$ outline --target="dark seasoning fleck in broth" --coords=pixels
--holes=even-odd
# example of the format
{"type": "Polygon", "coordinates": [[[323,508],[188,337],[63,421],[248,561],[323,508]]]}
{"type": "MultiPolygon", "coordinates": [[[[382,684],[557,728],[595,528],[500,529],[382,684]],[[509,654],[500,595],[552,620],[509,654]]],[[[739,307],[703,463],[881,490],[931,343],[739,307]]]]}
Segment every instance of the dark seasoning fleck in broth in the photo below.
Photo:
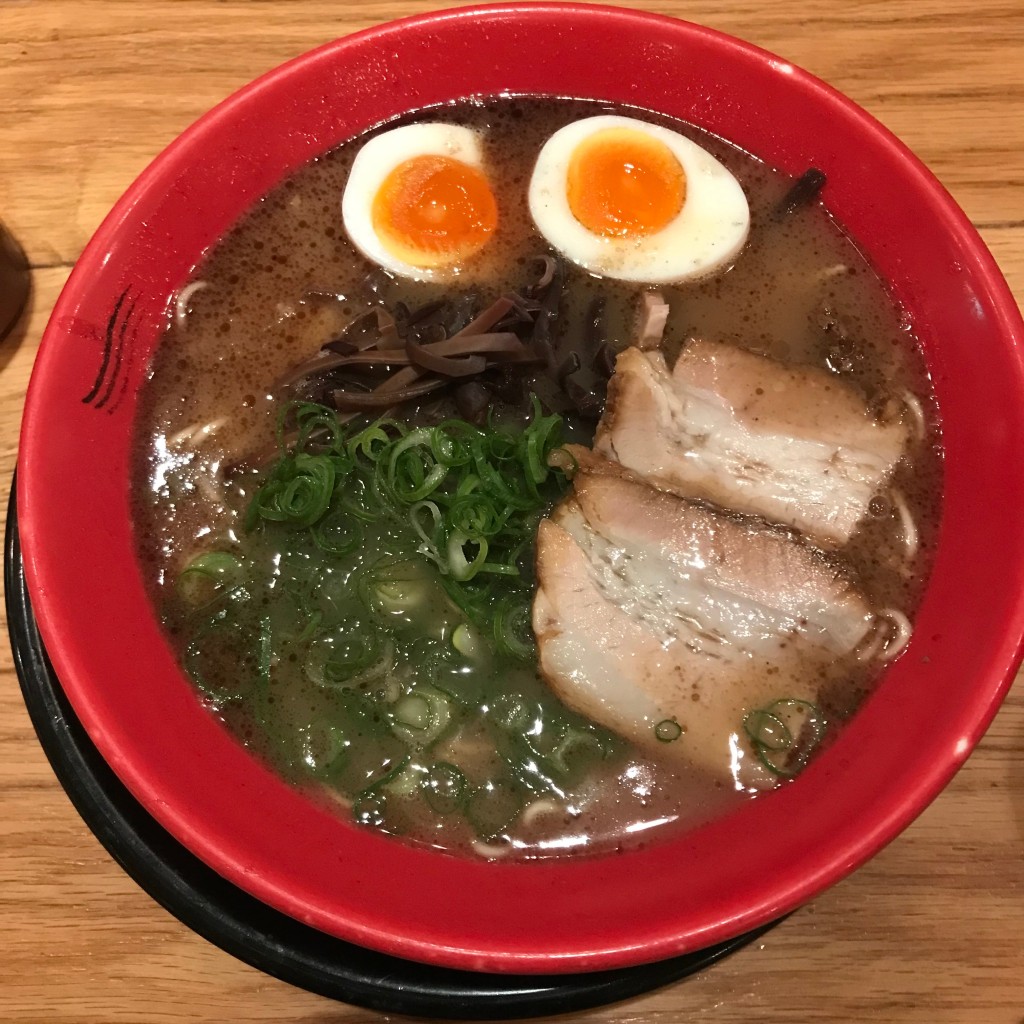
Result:
{"type": "MultiPolygon", "coordinates": [[[[275,556],[241,525],[252,477],[240,476],[225,490],[222,469],[273,444],[278,405],[267,394],[271,383],[370,308],[361,283],[375,267],[351,248],[338,209],[351,162],[363,139],[357,139],[316,160],[265,197],[212,251],[193,276],[206,285],[190,294],[186,319],[172,323],[156,357],[139,412],[133,508],[142,566],[174,644],[185,658],[189,640],[174,582],[196,552],[212,548],[246,551],[269,568],[275,556]],[[339,302],[307,301],[311,292],[345,297],[339,302]]],[[[937,526],[940,458],[930,387],[911,334],[877,276],[818,203],[778,219],[771,213],[793,181],[722,141],[661,116],[617,108],[613,111],[664,124],[699,142],[738,178],[751,204],[751,236],[732,270],[703,281],[661,288],[671,307],[664,346],[671,355],[691,336],[730,342],[788,363],[827,367],[855,385],[877,409],[894,391],[892,381],[919,397],[931,435],[913,445],[893,476],[920,534],[920,550],[909,566],[901,556],[900,515],[890,506],[878,502],[844,554],[872,605],[913,612],[920,598],[937,526]]],[[[614,739],[586,782],[577,784],[564,805],[549,800],[508,827],[517,855],[538,856],[622,849],[709,819],[748,799],[700,772],[663,764],[614,739]]],[[[486,104],[464,102],[411,117],[444,120],[485,131],[487,172],[500,207],[499,229],[458,287],[479,293],[482,306],[531,280],[533,256],[552,251],[531,223],[525,200],[533,162],[544,141],[566,122],[612,110],[604,105],[566,100],[504,99],[486,104]]],[[[555,329],[558,352],[574,348],[594,297],[605,297],[608,334],[618,349],[628,344],[639,286],[598,279],[566,263],[567,283],[555,329]]],[[[221,700],[215,708],[234,733],[294,781],[351,816],[350,804],[324,778],[303,770],[301,754],[280,754],[291,742],[259,727],[246,701],[221,700]]],[[[363,817],[409,840],[457,850],[471,849],[475,833],[457,816],[435,814],[419,799],[413,794],[363,817]]],[[[333,696],[310,683],[294,653],[275,663],[265,704],[286,718],[330,714],[333,696]]],[[[490,665],[489,693],[515,692],[558,712],[571,728],[588,728],[582,719],[561,711],[533,670],[497,657],[490,665]]],[[[480,785],[497,770],[495,752],[469,753],[482,731],[469,714],[459,743],[442,736],[435,759],[460,762],[471,785],[480,785]]],[[[822,693],[823,710],[833,722],[853,712],[874,677],[862,670],[822,693]]],[[[457,290],[450,285],[397,280],[389,286],[388,301],[416,305],[457,290]]],[[[383,686],[371,692],[384,721],[397,693],[383,686]]],[[[363,549],[339,559],[338,580],[359,563],[363,549]]],[[[589,443],[589,427],[569,422],[570,439],[589,443]]],[[[427,420],[454,413],[442,403],[425,406],[427,420]]],[[[268,592],[256,595],[257,617],[268,614],[268,592]]],[[[224,669],[227,675],[254,670],[245,664],[224,669]]],[[[586,368],[579,379],[589,387],[595,379],[586,368]]],[[[392,543],[383,527],[378,543],[392,543]]]]}

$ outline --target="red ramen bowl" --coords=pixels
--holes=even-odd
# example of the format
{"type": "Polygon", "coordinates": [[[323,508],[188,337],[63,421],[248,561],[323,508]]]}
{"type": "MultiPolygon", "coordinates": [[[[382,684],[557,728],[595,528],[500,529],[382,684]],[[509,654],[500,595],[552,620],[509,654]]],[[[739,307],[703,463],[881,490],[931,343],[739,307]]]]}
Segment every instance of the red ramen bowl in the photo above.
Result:
{"type": "Polygon", "coordinates": [[[464,9],[395,22],[333,42],[266,75],[215,108],[166,149],[128,190],[83,253],[52,315],[32,378],[21,440],[18,507],[28,580],[43,639],[73,707],[105,759],[149,812],[208,865],[264,902],[329,934],[420,962],[487,971],[576,972],[637,964],[695,950],[764,924],[815,896],[881,849],[935,797],[977,744],[1019,665],[1024,627],[1024,459],[1024,324],[993,259],[952,198],[902,144],[857,106],[815,78],[764,51],[695,25],[633,11],[565,4],[531,3],[464,9]],[[504,93],[591,98],[646,107],[709,129],[790,174],[815,166],[827,172],[829,209],[865,250],[909,315],[934,381],[945,444],[945,483],[935,564],[910,644],[839,739],[792,784],[678,838],[620,855],[524,863],[474,861],[415,848],[344,822],[303,797],[251,756],[200,703],[161,630],[136,560],[128,497],[135,411],[151,357],[164,335],[170,300],[201,256],[269,189],[314,156],[396,114],[461,97],[504,93]]]}

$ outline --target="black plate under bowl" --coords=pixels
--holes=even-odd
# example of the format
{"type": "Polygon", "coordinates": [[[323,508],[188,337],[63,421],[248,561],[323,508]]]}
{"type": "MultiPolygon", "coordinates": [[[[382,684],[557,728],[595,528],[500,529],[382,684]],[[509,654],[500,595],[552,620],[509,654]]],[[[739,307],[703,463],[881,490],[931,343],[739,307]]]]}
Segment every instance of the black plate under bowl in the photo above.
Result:
{"type": "Polygon", "coordinates": [[[146,892],[188,927],[239,959],[279,979],[318,994],[374,1010],[426,1017],[488,1020],[522,1018],[586,1009],[627,998],[678,980],[712,964],[760,936],[767,927],[691,954],[636,967],[574,975],[514,975],[477,973],[435,967],[385,955],[340,940],[305,925],[265,905],[224,879],[182,846],[145,811],[106,764],[75,715],[52,668],[37,629],[24,577],[13,486],[5,535],[5,582],[8,625],[16,669],[30,717],[52,768],[80,815],[111,855],[146,892]]]}

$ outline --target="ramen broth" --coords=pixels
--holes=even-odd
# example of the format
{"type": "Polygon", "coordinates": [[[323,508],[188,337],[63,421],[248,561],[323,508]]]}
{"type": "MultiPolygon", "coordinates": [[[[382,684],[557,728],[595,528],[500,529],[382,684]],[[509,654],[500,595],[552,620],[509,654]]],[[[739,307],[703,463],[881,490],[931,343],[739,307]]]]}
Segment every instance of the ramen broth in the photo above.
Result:
{"type": "MultiPolygon", "coordinates": [[[[365,825],[440,848],[482,854],[538,857],[633,847],[722,814],[754,795],[698,768],[644,752],[561,705],[538,674],[535,655],[506,649],[481,625],[462,616],[414,536],[383,517],[365,522],[357,547],[327,554],[308,537],[246,522],[246,511],[265,474],[281,411],[290,397],[273,383],[377,306],[460,300],[478,311],[505,292],[524,292],[537,280],[537,255],[553,253],[531,222],[525,199],[533,162],[547,137],[569,122],[613,109],[601,104],[553,99],[503,99],[485,103],[462,102],[409,117],[459,123],[483,132],[487,171],[501,211],[495,235],[454,283],[416,282],[384,275],[349,244],[338,210],[352,160],[367,136],[354,139],[307,165],[261,200],[205,257],[180,295],[141,399],[132,497],[141,564],[172,643],[203,689],[204,699],[237,738],[311,795],[365,825]],[[316,651],[330,629],[329,656],[338,659],[346,625],[359,622],[388,649],[386,670],[360,677],[370,655],[353,652],[353,686],[326,679],[316,651]],[[182,570],[212,552],[230,555],[199,580],[200,593],[182,586],[182,570]],[[228,600],[236,628],[230,643],[196,623],[223,622],[228,600]],[[293,581],[305,587],[297,606],[293,581]]],[[[920,598],[937,527],[940,457],[930,384],[909,325],[864,257],[817,200],[782,215],[778,209],[794,180],[706,132],[647,112],[617,110],[683,133],[709,151],[740,181],[751,208],[750,239],[731,268],[708,279],[660,289],[670,307],[663,349],[673,357],[689,337],[728,342],[786,363],[826,368],[859,390],[874,411],[902,402],[913,427],[906,455],[839,558],[875,609],[892,608],[911,616],[920,598]]],[[[630,342],[642,285],[602,279],[560,260],[566,278],[552,329],[556,363],[596,330],[618,351],[630,342]]],[[[870,690],[881,665],[850,659],[831,668],[819,699],[829,741],[870,690]]],[[[436,423],[459,412],[445,392],[390,413],[408,426],[436,423]]],[[[561,429],[564,439],[589,445],[595,423],[568,410],[561,429]]],[[[495,401],[495,420],[520,432],[529,417],[514,402],[495,401]]],[[[602,375],[586,361],[573,377],[578,385],[601,392],[602,375]]],[[[531,584],[528,551],[511,592],[520,600],[531,584]]],[[[526,381],[548,407],[552,388],[537,373],[526,381]]],[[[568,483],[556,474],[544,491],[548,509],[568,483]]],[[[353,433],[371,421],[364,418],[346,426],[353,433]]]]}

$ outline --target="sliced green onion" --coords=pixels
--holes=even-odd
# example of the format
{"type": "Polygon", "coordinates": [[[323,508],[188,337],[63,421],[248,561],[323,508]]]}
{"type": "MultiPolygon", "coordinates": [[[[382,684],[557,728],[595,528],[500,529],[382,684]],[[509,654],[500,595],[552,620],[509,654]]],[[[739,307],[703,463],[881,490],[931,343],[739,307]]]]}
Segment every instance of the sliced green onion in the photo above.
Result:
{"type": "Polygon", "coordinates": [[[424,766],[409,761],[404,768],[385,783],[382,788],[390,795],[407,798],[416,795],[423,783],[427,775],[427,770],[424,766]]]}
{"type": "Polygon", "coordinates": [[[520,575],[519,569],[513,565],[505,563],[497,563],[487,561],[478,567],[477,574],[489,574],[515,577],[520,575]]]}
{"type": "Polygon", "coordinates": [[[183,572],[196,572],[211,576],[218,579],[235,582],[240,578],[242,571],[242,563],[240,558],[231,553],[223,551],[208,551],[194,557],[183,572]]]}
{"type": "Polygon", "coordinates": [[[451,720],[451,704],[447,695],[429,686],[419,685],[398,701],[392,714],[395,732],[411,744],[421,749],[431,746],[447,728],[451,720]]]}
{"type": "Polygon", "coordinates": [[[805,765],[827,730],[827,722],[819,707],[812,702],[797,698],[781,698],[764,708],[752,710],[744,717],[743,726],[755,755],[765,768],[780,777],[793,777],[805,765]]]}
{"type": "Polygon", "coordinates": [[[525,595],[520,599],[509,597],[500,601],[494,613],[493,632],[496,646],[499,651],[522,660],[527,660],[533,657],[536,650],[531,622],[531,609],[529,600],[525,595]]]}
{"type": "Polygon", "coordinates": [[[402,503],[413,503],[425,499],[438,487],[448,473],[448,468],[435,460],[430,444],[431,431],[422,428],[412,431],[389,448],[387,479],[389,491],[402,503]]]}
{"type": "Polygon", "coordinates": [[[330,504],[333,495],[336,476],[335,469],[330,457],[300,452],[292,456],[286,456],[275,468],[270,478],[256,494],[247,515],[247,525],[250,529],[260,518],[297,527],[310,527],[323,516],[330,504]]]}
{"type": "Polygon", "coordinates": [[[475,492],[481,486],[481,480],[475,473],[467,472],[462,478],[455,491],[455,499],[463,498],[475,492]]]}
{"type": "Polygon", "coordinates": [[[320,625],[331,629],[339,628],[350,620],[359,619],[362,611],[358,590],[352,583],[348,573],[336,571],[332,565],[328,563],[314,580],[312,592],[307,601],[311,613],[320,612],[320,625]]]}
{"type": "Polygon", "coordinates": [[[356,620],[349,620],[331,634],[320,637],[310,644],[304,666],[307,677],[318,687],[333,689],[354,688],[382,677],[391,669],[394,657],[394,645],[376,629],[356,620]]]}
{"type": "Polygon", "coordinates": [[[311,773],[318,776],[324,776],[337,769],[346,751],[350,744],[343,729],[337,725],[323,721],[314,720],[302,732],[302,761],[311,773]]]}
{"type": "Polygon", "coordinates": [[[360,459],[371,464],[376,464],[385,453],[391,442],[388,429],[394,430],[402,437],[406,429],[394,421],[386,420],[379,420],[364,429],[347,441],[346,448],[347,452],[354,462],[358,463],[360,459]]]}
{"type": "Polygon", "coordinates": [[[336,449],[340,443],[343,432],[342,426],[332,411],[320,405],[309,402],[296,402],[284,408],[278,422],[278,442],[283,448],[283,435],[285,423],[290,415],[295,420],[298,436],[295,446],[296,451],[305,450],[315,437],[328,449],[336,449]]]}
{"type": "Polygon", "coordinates": [[[505,526],[512,511],[509,507],[499,510],[491,496],[476,491],[456,496],[448,510],[448,522],[453,530],[475,535],[491,537],[496,536],[505,526]]]}
{"type": "Polygon", "coordinates": [[[481,569],[485,565],[489,546],[487,540],[482,537],[470,537],[463,533],[457,531],[450,536],[447,546],[447,568],[452,577],[459,582],[465,582],[471,580],[481,569]],[[477,549],[471,560],[466,558],[466,546],[475,546],[477,549]]]}
{"type": "Polygon", "coordinates": [[[453,630],[451,641],[455,650],[470,660],[479,660],[487,655],[487,647],[482,637],[473,627],[466,623],[462,623],[453,630]]]}
{"type": "Polygon", "coordinates": [[[381,624],[387,628],[439,640],[447,638],[461,617],[457,608],[453,605],[440,581],[437,569],[424,559],[414,557],[406,559],[385,560],[371,566],[361,575],[359,590],[363,602],[381,624]]]}
{"type": "Polygon", "coordinates": [[[364,537],[364,528],[359,518],[354,518],[347,508],[329,514],[313,528],[313,537],[318,547],[329,554],[336,555],[345,555],[359,547],[364,537]]]}
{"type": "Polygon", "coordinates": [[[435,559],[439,557],[437,540],[442,527],[443,517],[436,503],[424,500],[416,503],[409,509],[408,519],[427,551],[432,554],[435,559]]]}
{"type": "Polygon", "coordinates": [[[605,755],[604,749],[594,734],[587,729],[568,727],[547,758],[563,776],[579,777],[595,763],[603,759],[605,755]]]}
{"type": "Polygon", "coordinates": [[[471,439],[481,437],[482,431],[465,421],[459,420],[447,420],[438,425],[431,433],[431,447],[436,461],[449,468],[466,466],[472,459],[471,439]]]}
{"type": "Polygon", "coordinates": [[[793,743],[793,736],[785,722],[776,715],[764,709],[757,709],[746,716],[743,723],[745,731],[752,744],[765,750],[775,752],[789,750],[793,743]]]}
{"type": "Polygon", "coordinates": [[[445,661],[441,663],[431,675],[431,684],[456,703],[465,707],[477,708],[483,698],[484,690],[483,674],[476,665],[466,664],[454,666],[445,661]]]}
{"type": "Polygon", "coordinates": [[[660,741],[665,743],[672,742],[679,739],[682,735],[683,729],[674,718],[660,720],[654,727],[655,737],[660,741]]]}
{"type": "Polygon", "coordinates": [[[381,511],[381,504],[372,487],[360,476],[356,475],[349,478],[336,490],[336,498],[339,512],[348,514],[363,522],[372,522],[380,517],[381,511]]]}
{"type": "Polygon", "coordinates": [[[194,607],[209,603],[223,589],[241,582],[243,575],[243,568],[241,560],[233,554],[221,551],[208,551],[195,556],[178,577],[175,586],[178,596],[188,605],[194,607]]]}
{"type": "Polygon", "coordinates": [[[456,765],[446,762],[437,762],[430,766],[421,783],[424,798],[429,806],[438,814],[445,815],[455,812],[463,806],[468,790],[468,784],[464,774],[456,765]]]}
{"type": "Polygon", "coordinates": [[[395,724],[414,733],[426,732],[432,721],[431,703],[420,694],[412,693],[402,698],[395,706],[393,713],[395,724]]]}
{"type": "Polygon", "coordinates": [[[534,433],[526,439],[526,447],[528,478],[535,484],[543,483],[548,476],[549,470],[543,450],[543,439],[534,433]]]}

